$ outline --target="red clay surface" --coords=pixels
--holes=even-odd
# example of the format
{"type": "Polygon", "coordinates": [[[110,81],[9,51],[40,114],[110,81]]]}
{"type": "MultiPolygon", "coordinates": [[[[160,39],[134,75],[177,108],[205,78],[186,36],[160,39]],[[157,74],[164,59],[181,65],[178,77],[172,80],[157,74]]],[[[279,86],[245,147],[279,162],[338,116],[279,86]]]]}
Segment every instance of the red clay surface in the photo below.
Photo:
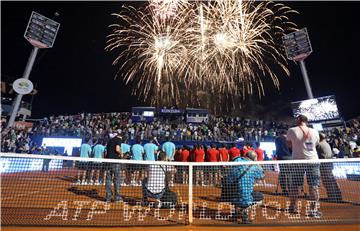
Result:
{"type": "MultiPolygon", "coordinates": [[[[191,230],[190,226],[177,226],[188,224],[188,216],[186,204],[172,211],[168,209],[160,209],[136,206],[136,202],[141,202],[142,195],[140,187],[122,187],[121,191],[127,203],[111,203],[105,206],[102,201],[105,195],[105,186],[78,186],[72,184],[77,173],[76,169],[65,169],[67,170],[54,171],[46,173],[38,172],[32,172],[1,175],[1,225],[52,226],[131,226],[154,225],[176,225],[170,229],[191,230]],[[49,216],[59,204],[57,212],[52,214],[62,216],[49,216]]],[[[308,225],[350,223],[360,223],[360,181],[338,180],[343,196],[344,203],[331,203],[324,201],[326,194],[325,190],[321,187],[321,197],[320,210],[323,214],[321,219],[310,218],[306,216],[306,209],[307,201],[305,197],[299,201],[302,205],[300,216],[291,218],[284,212],[288,198],[275,193],[277,180],[277,172],[267,172],[264,185],[257,186],[256,190],[263,191],[265,197],[263,205],[256,208],[253,213],[253,225],[299,225],[303,224],[308,225]]],[[[209,229],[213,225],[235,225],[237,221],[226,216],[231,215],[228,206],[219,203],[221,189],[216,187],[194,186],[194,225],[206,225],[206,227],[197,226],[193,230],[209,229]]],[[[178,203],[188,203],[188,185],[175,184],[172,188],[178,195],[178,203]]],[[[311,226],[300,226],[301,230],[309,229],[319,231],[329,227],[333,228],[337,226],[320,226],[316,229],[311,226]]],[[[266,230],[270,227],[256,228],[247,226],[246,230],[266,230]]],[[[359,229],[358,225],[342,226],[351,230],[359,229]]],[[[299,230],[297,226],[293,228],[287,226],[286,230],[299,230]]],[[[268,230],[285,230],[280,226],[268,230]]],[[[8,227],[3,230],[10,230],[15,227],[8,227]]],[[[35,230],[43,229],[40,227],[35,230]]],[[[335,230],[327,228],[326,230],[335,230]]]]}
{"type": "Polygon", "coordinates": [[[117,230],[121,231],[125,230],[136,231],[171,231],[203,231],[208,230],[213,231],[217,231],[220,229],[224,231],[231,231],[235,230],[240,231],[314,231],[312,230],[321,231],[339,231],[337,230],[346,231],[360,231],[360,225],[355,224],[353,225],[322,225],[300,226],[286,226],[260,227],[222,227],[200,226],[184,226],[158,227],[160,226],[152,227],[119,227],[121,228],[113,227],[75,227],[12,227],[2,227],[2,231],[70,231],[74,230],[83,231],[113,231],[117,230]]]}

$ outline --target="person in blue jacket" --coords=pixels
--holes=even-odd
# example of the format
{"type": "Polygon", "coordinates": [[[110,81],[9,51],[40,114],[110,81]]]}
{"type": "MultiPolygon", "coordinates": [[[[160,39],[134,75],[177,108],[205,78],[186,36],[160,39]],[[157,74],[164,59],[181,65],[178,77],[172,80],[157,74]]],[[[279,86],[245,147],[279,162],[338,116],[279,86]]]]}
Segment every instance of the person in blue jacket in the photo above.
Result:
{"type": "MultiPolygon", "coordinates": [[[[240,215],[243,223],[251,223],[248,217],[247,208],[252,205],[256,202],[262,199],[262,194],[258,192],[254,193],[254,185],[256,181],[262,179],[264,175],[263,169],[258,165],[240,165],[232,167],[229,173],[225,179],[225,185],[223,186],[228,193],[228,201],[235,205],[236,211],[236,215],[240,215]]],[[[243,157],[237,157],[233,159],[233,162],[245,162],[254,161],[258,158],[255,152],[249,152],[243,157]]]]}

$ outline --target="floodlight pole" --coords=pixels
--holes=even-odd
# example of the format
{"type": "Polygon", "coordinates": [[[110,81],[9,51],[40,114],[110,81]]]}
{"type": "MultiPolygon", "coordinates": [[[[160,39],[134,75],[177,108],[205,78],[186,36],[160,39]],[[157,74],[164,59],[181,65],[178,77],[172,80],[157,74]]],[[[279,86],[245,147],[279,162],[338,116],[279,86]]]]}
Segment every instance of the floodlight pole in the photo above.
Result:
{"type": "Polygon", "coordinates": [[[305,85],[307,93],[309,99],[313,99],[314,98],[313,95],[310,83],[308,76],[306,67],[305,62],[304,60],[300,60],[300,66],[301,70],[305,85]]]}
{"type": "MultiPolygon", "coordinates": [[[[34,63],[38,52],[39,48],[34,46],[29,57],[24,73],[22,78],[29,79],[30,74],[34,63]]],[[[19,108],[22,98],[23,95],[22,94],[18,94],[13,104],[11,115],[9,121],[7,125],[7,128],[9,128],[13,126],[16,116],[18,112],[19,108]]]]}
{"type": "Polygon", "coordinates": [[[288,59],[291,60],[300,62],[300,66],[307,93],[307,95],[309,99],[313,99],[314,98],[311,87],[305,64],[305,59],[313,52],[312,48],[308,33],[306,28],[304,28],[299,30],[283,36],[282,38],[286,53],[288,59]]]}

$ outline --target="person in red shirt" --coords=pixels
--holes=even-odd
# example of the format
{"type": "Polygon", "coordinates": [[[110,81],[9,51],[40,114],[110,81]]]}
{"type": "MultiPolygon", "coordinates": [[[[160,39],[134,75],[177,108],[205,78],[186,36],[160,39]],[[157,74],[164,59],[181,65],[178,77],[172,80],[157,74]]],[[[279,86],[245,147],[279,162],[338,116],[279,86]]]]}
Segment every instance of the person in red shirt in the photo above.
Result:
{"type": "MultiPolygon", "coordinates": [[[[218,161],[225,162],[229,162],[230,160],[229,155],[229,151],[227,149],[226,144],[222,144],[222,146],[219,150],[219,154],[220,160],[218,161]]],[[[224,165],[220,167],[220,180],[222,177],[223,179],[225,175],[226,176],[228,168],[228,166],[224,165]]]]}
{"type": "Polygon", "coordinates": [[[180,161],[183,162],[189,162],[190,160],[190,153],[189,148],[188,146],[184,146],[184,148],[182,149],[180,161]]]}
{"type": "MultiPolygon", "coordinates": [[[[188,146],[184,146],[181,153],[181,157],[180,161],[183,162],[189,162],[190,160],[190,153],[189,148],[188,146]]],[[[188,180],[188,169],[184,166],[178,166],[181,167],[180,170],[180,171],[182,175],[182,180],[183,184],[187,184],[188,180]]]]}
{"type": "Polygon", "coordinates": [[[205,152],[202,146],[198,144],[196,144],[195,147],[194,152],[195,158],[195,162],[205,162],[205,152]]]}
{"type": "Polygon", "coordinates": [[[177,161],[181,161],[182,157],[181,156],[182,152],[182,148],[180,147],[179,146],[176,150],[174,157],[174,160],[177,161]]]}
{"type": "MultiPolygon", "coordinates": [[[[210,186],[219,185],[219,170],[218,166],[210,166],[208,167],[207,176],[208,182],[210,186]]],[[[207,150],[207,156],[208,162],[217,162],[220,160],[220,156],[219,152],[216,148],[216,146],[215,144],[211,144],[211,148],[207,150]]]]}
{"type": "Polygon", "coordinates": [[[229,160],[229,153],[227,149],[225,144],[222,144],[222,146],[219,150],[219,152],[220,156],[219,154],[220,160],[222,162],[228,162],[229,160]]]}
{"type": "Polygon", "coordinates": [[[231,161],[236,157],[240,156],[240,148],[239,150],[236,146],[236,143],[233,143],[232,148],[229,149],[230,161],[231,161]]]}
{"type": "Polygon", "coordinates": [[[243,146],[242,151],[242,157],[245,157],[249,151],[254,151],[254,150],[251,145],[252,144],[247,143],[243,146]]]}
{"type": "Polygon", "coordinates": [[[264,153],[262,149],[260,147],[260,143],[258,142],[254,143],[256,144],[256,147],[255,151],[257,155],[257,160],[259,161],[263,161],[264,159],[264,153]]]}
{"type": "Polygon", "coordinates": [[[219,151],[217,150],[215,145],[213,144],[211,144],[211,148],[207,150],[208,162],[218,162],[220,158],[219,155],[219,151]]]}
{"type": "MultiPolygon", "coordinates": [[[[201,145],[197,144],[194,147],[194,156],[195,162],[204,162],[205,160],[205,152],[201,145]]],[[[196,166],[195,169],[195,185],[204,185],[204,175],[203,166],[196,166]]]]}

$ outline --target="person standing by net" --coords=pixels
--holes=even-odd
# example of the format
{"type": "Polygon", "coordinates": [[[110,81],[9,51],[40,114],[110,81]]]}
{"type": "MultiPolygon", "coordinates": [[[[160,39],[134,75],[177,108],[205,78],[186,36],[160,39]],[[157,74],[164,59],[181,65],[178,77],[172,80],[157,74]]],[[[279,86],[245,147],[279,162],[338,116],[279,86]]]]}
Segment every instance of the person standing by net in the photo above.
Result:
{"type": "MultiPolygon", "coordinates": [[[[280,134],[275,140],[276,152],[276,156],[277,160],[290,160],[292,159],[292,155],[287,144],[286,137],[287,130],[282,130],[280,134]]],[[[278,185],[280,185],[283,194],[287,195],[289,193],[290,187],[290,181],[288,173],[290,172],[289,164],[279,164],[279,170],[278,181],[278,185]]]]}
{"type": "MultiPolygon", "coordinates": [[[[166,156],[166,161],[172,161],[174,160],[175,150],[176,152],[176,147],[174,143],[170,141],[170,137],[168,136],[166,136],[165,139],[166,142],[162,144],[162,151],[165,152],[166,156]]],[[[169,174],[170,176],[170,180],[169,184],[171,187],[174,183],[174,174],[175,174],[172,170],[169,174]]]]}
{"type": "MultiPolygon", "coordinates": [[[[198,185],[205,186],[204,171],[204,166],[195,166],[194,171],[195,169],[195,185],[198,185]]],[[[201,145],[199,144],[195,144],[194,147],[194,161],[197,162],[201,163],[205,161],[205,152],[201,145]]]]}
{"type": "MultiPolygon", "coordinates": [[[[333,168],[333,164],[332,162],[329,162],[325,163],[321,163],[320,166],[321,179],[324,186],[326,190],[328,196],[328,200],[333,202],[337,202],[342,201],[342,196],[341,191],[334,176],[332,172],[333,168]]],[[[327,142],[326,140],[326,136],[324,133],[320,133],[320,141],[316,148],[316,149],[318,153],[319,159],[329,159],[333,158],[333,153],[330,146],[327,142]]]]}
{"type": "MultiPolygon", "coordinates": [[[[141,182],[145,166],[140,164],[133,164],[135,165],[130,165],[131,168],[130,171],[132,174],[131,185],[134,186],[141,186],[141,182]]],[[[143,146],[141,144],[141,138],[140,136],[136,136],[136,144],[135,144],[131,147],[132,159],[132,160],[141,161],[143,160],[143,157],[145,153],[143,146]]]]}
{"type": "MultiPolygon", "coordinates": [[[[104,165],[106,169],[106,194],[105,198],[106,202],[110,202],[113,198],[112,186],[112,182],[114,185],[115,196],[114,200],[115,202],[119,202],[123,200],[120,193],[120,189],[121,179],[120,181],[121,164],[119,163],[107,163],[104,165]]],[[[108,143],[106,148],[107,152],[105,158],[108,159],[121,159],[123,158],[123,154],[121,150],[121,145],[122,141],[120,133],[116,133],[116,134],[108,143]]]]}
{"type": "MultiPolygon", "coordinates": [[[[44,158],[43,160],[42,171],[43,172],[47,172],[49,171],[49,167],[51,159],[44,158]]],[[[44,144],[41,148],[41,153],[42,155],[46,155],[48,156],[50,155],[50,151],[49,150],[46,146],[46,144],[44,144]]]]}
{"type": "MultiPolygon", "coordinates": [[[[220,173],[219,166],[208,166],[208,168],[206,172],[207,176],[207,180],[210,186],[216,186],[220,185],[220,173]]],[[[210,162],[216,162],[220,161],[219,151],[217,149],[215,144],[211,144],[210,150],[209,148],[207,151],[207,161],[210,162]]]]}
{"type": "MultiPolygon", "coordinates": [[[[78,179],[77,184],[81,184],[84,185],[88,184],[88,180],[85,178],[89,177],[91,170],[90,161],[80,161],[82,162],[78,162],[78,169],[79,167],[78,174],[78,179]]],[[[80,157],[83,158],[90,158],[92,151],[91,147],[89,144],[89,140],[90,139],[86,138],[84,143],[81,145],[80,150],[80,157]]]]}
{"type": "MultiPolygon", "coordinates": [[[[95,185],[99,185],[104,183],[102,182],[105,182],[105,177],[106,179],[105,173],[103,169],[103,163],[101,162],[94,162],[94,169],[91,174],[91,182],[93,179],[93,175],[95,172],[95,185]]],[[[101,138],[93,148],[93,154],[94,158],[101,159],[103,159],[105,155],[106,150],[104,145],[105,143],[101,138]]]]}
{"type": "MultiPolygon", "coordinates": [[[[126,164],[121,164],[121,175],[123,176],[122,181],[122,186],[130,185],[131,175],[129,171],[130,170],[128,165],[126,164]]],[[[128,143],[128,139],[126,135],[122,138],[123,142],[121,144],[121,150],[124,159],[130,159],[131,157],[131,147],[128,143]]]]}
{"type": "MultiPolygon", "coordinates": [[[[179,173],[181,174],[182,184],[187,184],[189,179],[188,170],[189,169],[185,166],[179,166],[179,173]]],[[[181,153],[181,157],[180,161],[183,162],[190,162],[190,149],[189,147],[185,145],[182,150],[181,153]]]]}
{"type": "Polygon", "coordinates": [[[318,160],[318,156],[316,148],[319,142],[319,134],[317,130],[307,127],[308,119],[305,115],[299,115],[296,119],[296,126],[288,129],[287,138],[288,145],[292,150],[292,159],[297,160],[309,160],[310,163],[302,164],[292,164],[291,170],[288,174],[290,175],[290,202],[289,213],[298,213],[297,204],[300,190],[304,183],[304,176],[306,172],[307,182],[309,186],[310,200],[310,211],[307,215],[310,217],[320,218],[322,214],[318,211],[319,203],[320,170],[320,165],[317,163],[312,163],[310,162],[318,160]]]}
{"type": "MultiPolygon", "coordinates": [[[[219,148],[219,152],[220,162],[228,162],[230,161],[229,152],[227,149],[227,147],[225,143],[221,144],[221,148],[219,148]]],[[[229,167],[225,165],[221,166],[220,167],[220,181],[221,185],[222,183],[223,178],[228,172],[229,167]]]]}
{"type": "MultiPolygon", "coordinates": [[[[150,138],[149,142],[145,144],[143,148],[144,148],[144,152],[145,152],[144,156],[144,160],[149,161],[156,161],[158,156],[159,148],[160,147],[153,142],[157,142],[155,137],[150,137],[150,138]]],[[[148,166],[144,166],[144,174],[143,178],[145,178],[147,176],[148,170],[148,166]]]]}

